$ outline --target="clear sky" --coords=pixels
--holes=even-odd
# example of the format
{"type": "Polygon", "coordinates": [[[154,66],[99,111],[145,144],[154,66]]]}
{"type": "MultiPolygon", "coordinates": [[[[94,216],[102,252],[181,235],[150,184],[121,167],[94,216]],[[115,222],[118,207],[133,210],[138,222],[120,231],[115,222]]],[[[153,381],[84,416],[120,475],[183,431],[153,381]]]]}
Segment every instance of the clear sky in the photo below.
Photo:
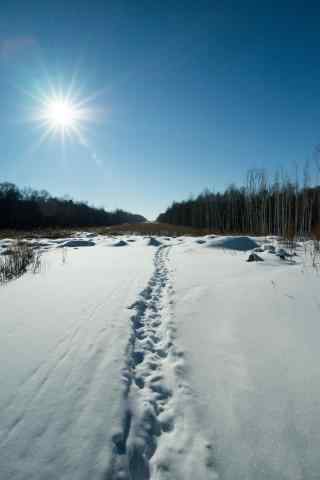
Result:
{"type": "Polygon", "coordinates": [[[222,190],[231,182],[243,183],[247,169],[264,167],[271,172],[280,167],[291,169],[296,161],[302,166],[320,140],[320,5],[318,1],[227,0],[195,1],[117,0],[89,1],[3,0],[1,4],[0,27],[0,180],[46,190],[55,195],[68,195],[108,209],[119,207],[143,214],[152,219],[172,202],[198,193],[206,187],[222,190]],[[59,132],[39,143],[46,129],[33,119],[44,95],[50,97],[52,90],[64,95],[71,90],[77,101],[87,98],[86,108],[90,109],[90,121],[80,122],[82,141],[75,134],[62,145],[59,132]]]}

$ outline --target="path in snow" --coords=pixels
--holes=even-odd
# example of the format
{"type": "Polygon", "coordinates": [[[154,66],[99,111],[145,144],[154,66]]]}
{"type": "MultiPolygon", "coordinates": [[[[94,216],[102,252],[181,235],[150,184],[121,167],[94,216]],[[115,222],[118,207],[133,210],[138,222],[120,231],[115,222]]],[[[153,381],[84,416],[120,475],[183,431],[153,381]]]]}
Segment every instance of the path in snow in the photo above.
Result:
{"type": "Polygon", "coordinates": [[[216,479],[214,456],[216,450],[204,437],[198,418],[196,393],[186,381],[187,368],[184,353],[178,346],[172,312],[176,300],[171,281],[169,254],[173,246],[161,245],[153,249],[136,247],[134,256],[129,249],[111,249],[99,244],[91,249],[69,250],[67,262],[60,262],[61,249],[47,254],[48,271],[41,276],[23,277],[2,290],[2,331],[7,343],[3,342],[1,354],[2,370],[2,391],[0,397],[0,480],[54,479],[73,480],[101,479],[108,480],[183,480],[187,479],[208,480],[216,479]],[[18,297],[24,311],[17,308],[14,299],[18,297]]]}
{"type": "Polygon", "coordinates": [[[109,465],[111,456],[110,439],[113,424],[117,423],[121,410],[122,389],[119,378],[129,336],[128,328],[131,313],[125,306],[133,302],[152,274],[153,268],[153,253],[146,249],[136,248],[135,256],[125,250],[109,249],[101,245],[91,249],[70,250],[66,264],[61,264],[61,249],[47,254],[48,270],[39,276],[23,276],[0,291],[2,342],[1,353],[0,432],[0,480],[55,480],[82,480],[103,478],[109,465]]]}
{"type": "Polygon", "coordinates": [[[113,458],[104,480],[148,480],[197,478],[210,480],[218,478],[214,469],[213,450],[211,444],[204,439],[199,429],[194,407],[194,393],[184,378],[186,369],[183,352],[176,345],[176,334],[171,311],[173,300],[173,288],[171,284],[168,264],[169,246],[162,245],[156,250],[154,262],[154,272],[146,288],[141,292],[138,300],[128,308],[134,311],[131,318],[132,331],[127,350],[127,362],[123,372],[124,391],[122,424],[113,432],[113,458]]]}

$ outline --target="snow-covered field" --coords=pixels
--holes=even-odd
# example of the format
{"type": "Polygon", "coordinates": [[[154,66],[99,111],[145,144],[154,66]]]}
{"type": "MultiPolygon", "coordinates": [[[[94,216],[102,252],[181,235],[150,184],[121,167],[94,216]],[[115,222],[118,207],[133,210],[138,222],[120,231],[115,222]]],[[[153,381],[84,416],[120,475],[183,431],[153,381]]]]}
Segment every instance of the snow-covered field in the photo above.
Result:
{"type": "MultiPolygon", "coordinates": [[[[42,242],[37,246],[43,250],[41,273],[28,273],[0,288],[1,335],[0,364],[0,480],[50,479],[73,480],[194,480],[314,480],[320,478],[320,317],[319,274],[310,267],[302,245],[297,250],[298,255],[283,260],[271,250],[273,244],[278,249],[275,239],[220,237],[187,238],[97,237],[81,232],[76,238],[42,242]],[[256,247],[263,262],[245,262],[256,247]]],[[[2,240],[0,251],[10,246],[10,240],[2,240]]]]}

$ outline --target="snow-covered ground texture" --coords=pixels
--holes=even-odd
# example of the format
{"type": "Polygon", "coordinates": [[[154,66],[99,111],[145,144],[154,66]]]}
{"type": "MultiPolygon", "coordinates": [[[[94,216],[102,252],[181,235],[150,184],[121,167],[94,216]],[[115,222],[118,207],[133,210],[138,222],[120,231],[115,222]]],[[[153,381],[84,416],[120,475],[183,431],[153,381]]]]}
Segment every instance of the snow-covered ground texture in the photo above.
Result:
{"type": "MultiPolygon", "coordinates": [[[[35,275],[29,273],[0,287],[1,334],[0,363],[0,480],[48,479],[77,480],[212,480],[311,480],[320,478],[320,351],[319,347],[320,319],[319,275],[311,266],[303,245],[297,245],[297,255],[289,255],[273,238],[223,237],[181,238],[124,236],[107,238],[79,232],[77,236],[67,239],[32,241],[43,253],[41,272],[35,275]],[[246,262],[252,251],[265,261],[246,262]]],[[[11,247],[10,238],[0,242],[1,252],[11,247]]]]}
{"type": "Polygon", "coordinates": [[[197,405],[201,414],[200,428],[212,442],[216,469],[221,479],[234,480],[296,480],[320,478],[320,353],[319,346],[320,324],[320,276],[311,268],[302,248],[297,249],[298,255],[284,260],[272,252],[272,241],[266,244],[260,238],[253,241],[266,246],[258,254],[265,261],[247,263],[248,253],[239,251],[246,242],[241,238],[239,242],[225,238],[219,240],[221,249],[187,243],[171,252],[171,264],[174,270],[175,301],[174,316],[179,338],[187,354],[187,362],[190,367],[189,380],[197,396],[197,405]]]}

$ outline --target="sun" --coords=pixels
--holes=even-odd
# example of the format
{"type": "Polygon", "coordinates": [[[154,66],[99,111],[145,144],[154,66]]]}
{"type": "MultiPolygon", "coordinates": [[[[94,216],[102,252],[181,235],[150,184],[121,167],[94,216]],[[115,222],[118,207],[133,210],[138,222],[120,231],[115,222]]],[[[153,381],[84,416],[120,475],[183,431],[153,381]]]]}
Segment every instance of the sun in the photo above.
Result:
{"type": "Polygon", "coordinates": [[[49,126],[51,126],[56,129],[65,129],[72,128],[76,126],[79,119],[79,113],[77,110],[76,105],[69,101],[65,99],[54,99],[49,101],[45,108],[44,115],[44,119],[48,121],[49,126]]]}
{"type": "Polygon", "coordinates": [[[61,91],[55,91],[53,88],[50,93],[42,93],[31,96],[36,101],[29,119],[43,130],[43,134],[40,140],[41,144],[46,139],[50,137],[59,137],[64,144],[67,139],[79,141],[82,144],[86,144],[85,133],[87,126],[95,120],[93,109],[89,107],[88,103],[91,97],[85,98],[80,98],[79,96],[70,94],[68,90],[64,93],[61,91]]]}
{"type": "Polygon", "coordinates": [[[61,133],[63,136],[75,134],[80,135],[80,130],[87,118],[87,112],[83,109],[79,103],[67,96],[59,95],[54,95],[43,98],[38,114],[38,119],[48,132],[55,133],[61,133]]]}
{"type": "Polygon", "coordinates": [[[32,123],[36,128],[40,130],[40,135],[34,148],[36,149],[46,141],[59,141],[63,147],[69,144],[79,144],[85,148],[89,148],[90,142],[90,136],[93,134],[95,126],[104,118],[105,107],[98,105],[95,100],[100,95],[104,93],[104,89],[98,90],[90,95],[84,96],[80,88],[76,83],[76,78],[72,77],[70,84],[60,85],[55,85],[49,80],[46,89],[40,86],[34,87],[33,91],[23,91],[32,101],[25,120],[32,123]]]}

